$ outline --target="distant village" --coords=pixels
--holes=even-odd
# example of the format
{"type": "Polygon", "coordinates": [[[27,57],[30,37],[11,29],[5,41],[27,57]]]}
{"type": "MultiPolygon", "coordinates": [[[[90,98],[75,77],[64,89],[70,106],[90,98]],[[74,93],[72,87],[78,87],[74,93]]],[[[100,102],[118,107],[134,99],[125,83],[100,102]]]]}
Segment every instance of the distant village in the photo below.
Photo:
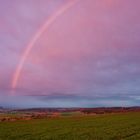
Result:
{"type": "Polygon", "coordinates": [[[136,112],[140,112],[140,107],[109,107],[91,108],[39,108],[21,109],[12,109],[0,107],[0,122],[8,121],[13,122],[11,121],[24,120],[38,119],[49,118],[62,117],[69,116],[73,116],[90,115],[100,115],[114,113],[119,113],[136,112]]]}

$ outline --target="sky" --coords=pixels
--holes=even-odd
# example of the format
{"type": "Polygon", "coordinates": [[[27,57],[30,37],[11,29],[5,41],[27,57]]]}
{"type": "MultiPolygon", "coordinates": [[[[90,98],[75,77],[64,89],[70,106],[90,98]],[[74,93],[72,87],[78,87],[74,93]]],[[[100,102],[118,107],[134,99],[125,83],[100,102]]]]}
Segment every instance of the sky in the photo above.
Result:
{"type": "Polygon", "coordinates": [[[17,107],[21,108],[26,107],[88,107],[111,106],[140,106],[140,16],[139,0],[66,0],[0,0],[0,106],[13,107],[17,107]]]}

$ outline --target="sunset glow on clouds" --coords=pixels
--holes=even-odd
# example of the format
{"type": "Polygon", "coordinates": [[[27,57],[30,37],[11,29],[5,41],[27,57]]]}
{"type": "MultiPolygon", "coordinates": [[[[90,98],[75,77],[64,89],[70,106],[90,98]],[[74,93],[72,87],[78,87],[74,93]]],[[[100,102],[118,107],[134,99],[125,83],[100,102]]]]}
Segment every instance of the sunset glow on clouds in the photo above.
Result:
{"type": "Polygon", "coordinates": [[[140,97],[140,30],[140,20],[139,16],[140,12],[139,6],[140,2],[139,0],[99,0],[80,0],[75,2],[74,0],[26,0],[22,1],[16,0],[6,0],[4,1],[0,1],[0,79],[0,105],[2,104],[6,106],[29,107],[48,106],[63,107],[82,106],[86,107],[103,106],[124,106],[139,105],[140,97]],[[32,39],[45,22],[49,20],[51,16],[58,12],[63,8],[69,5],[70,2],[74,4],[57,17],[48,27],[46,31],[42,32],[33,45],[23,64],[16,86],[14,86],[14,94],[11,94],[13,81],[15,76],[16,70],[22,59],[22,57],[32,39]]]}

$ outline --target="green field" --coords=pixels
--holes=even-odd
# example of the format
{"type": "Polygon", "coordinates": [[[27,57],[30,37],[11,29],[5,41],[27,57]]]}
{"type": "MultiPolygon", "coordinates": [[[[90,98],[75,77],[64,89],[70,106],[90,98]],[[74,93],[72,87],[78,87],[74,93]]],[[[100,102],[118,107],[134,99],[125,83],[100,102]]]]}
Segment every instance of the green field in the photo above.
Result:
{"type": "Polygon", "coordinates": [[[0,125],[0,140],[140,140],[140,113],[125,113],[123,114],[118,114],[87,116],[80,116],[82,117],[77,116],[73,117],[68,116],[57,118],[39,119],[27,121],[5,122],[1,122],[0,125]]]}

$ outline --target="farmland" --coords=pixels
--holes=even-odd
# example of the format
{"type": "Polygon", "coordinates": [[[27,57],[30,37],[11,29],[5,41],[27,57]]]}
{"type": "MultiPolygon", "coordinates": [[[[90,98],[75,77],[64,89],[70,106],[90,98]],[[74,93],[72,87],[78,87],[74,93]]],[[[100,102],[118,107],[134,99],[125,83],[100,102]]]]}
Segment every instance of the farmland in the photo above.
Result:
{"type": "Polygon", "coordinates": [[[0,122],[0,140],[140,140],[140,112],[126,112],[128,113],[123,113],[95,115],[73,115],[56,117],[48,118],[37,119],[27,120],[20,120],[12,122],[0,122]]]}

